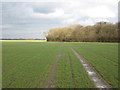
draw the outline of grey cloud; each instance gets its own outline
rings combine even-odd
[[[36,3],[30,2],[8,2],[2,3],[2,8],[0,8],[1,11],[2,9],[2,24],[7,27],[3,29],[3,37],[12,38],[20,38],[18,37],[26,38],[30,37],[35,38],[45,38],[43,32],[46,32],[48,29],[58,27],[66,26],[72,24],[76,23],[75,24],[79,23],[80,24],[87,25],[95,23],[96,19],[96,18],[88,16],[88,14],[86,14],[86,11],[92,7],[95,7],[99,5],[104,5],[108,7],[113,13],[116,13],[116,7],[112,6],[112,1],[109,3],[108,4],[100,1],[100,4],[98,1],[98,3],[94,0],[91,2],[87,3],[86,1],[82,0],[76,0],[76,2],[73,0],[69,0],[71,1],[57,2],[34,2]],[[50,14],[55,12],[55,9],[59,9],[63,11],[64,12],[63,15],[59,16],[59,13],[55,13],[60,17],[53,18],[39,18],[31,17],[32,14],[36,13],[46,15]],[[108,21],[115,22],[117,21],[117,17],[111,18],[109,17],[108,19],[107,17],[103,19],[107,19]],[[52,16],[54,17],[54,15]],[[98,19],[100,19],[99,17]]]

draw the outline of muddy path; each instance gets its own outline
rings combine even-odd
[[[59,54],[56,56],[56,60],[54,64],[52,65],[48,74],[48,76],[44,84],[44,88],[55,88],[56,87],[55,84],[55,79],[57,70],[57,66],[61,57],[61,54]]]
[[[72,47],[71,49],[76,56],[78,58],[85,69],[89,77],[94,84],[96,88],[111,88],[111,86],[104,80],[103,79],[90,65],[87,61],[80,56]]]

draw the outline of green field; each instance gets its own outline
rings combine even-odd
[[[116,88],[118,87],[118,44],[116,43],[76,43],[78,42],[73,43],[43,42],[5,42],[5,40],[2,44],[2,50],[3,48],[2,55],[3,74],[2,76],[3,82],[2,80],[3,86],[3,88],[42,88],[46,87],[61,88],[93,88],[95,87],[93,83],[88,76],[87,73],[80,62],[74,54],[70,48],[74,48],[81,56],[85,58],[96,71],[97,72],[103,77],[103,79],[113,87]]]

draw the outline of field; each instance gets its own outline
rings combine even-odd
[[[82,65],[71,49],[72,48],[78,52],[81,56],[85,58],[98,74],[112,87],[117,88],[118,86],[118,44],[116,43],[80,43],[74,42],[76,43],[56,42],[22,42],[3,41],[2,45],[3,45],[2,49],[3,49],[2,53],[2,57],[3,61],[2,60],[3,70],[3,74],[2,76],[3,88],[46,88],[50,87],[55,88],[95,88],[94,84],[93,83]]]

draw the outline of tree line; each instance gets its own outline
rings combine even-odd
[[[88,26],[84,26],[79,24],[71,25],[67,27],[57,28],[50,29],[47,33],[46,36],[47,41],[51,41],[66,42],[116,42],[120,41],[120,38],[118,33],[119,33],[118,27],[118,23],[114,24],[107,22],[98,22],[94,25]]]

